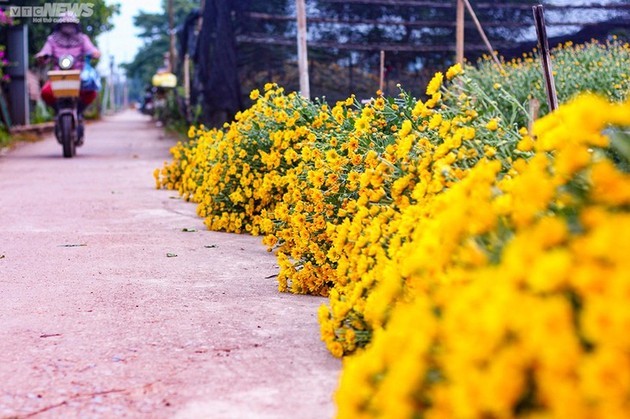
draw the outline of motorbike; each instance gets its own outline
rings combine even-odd
[[[56,102],[55,105],[56,112],[55,121],[55,135],[58,142],[62,145],[64,158],[71,158],[75,156],[77,146],[82,145],[83,135],[83,125],[79,118],[78,106],[81,88],[81,71],[72,69],[74,65],[74,58],[70,55],[66,55],[59,58],[58,66],[60,70],[52,70],[48,71],[48,75]]]

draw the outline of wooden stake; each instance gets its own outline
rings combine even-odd
[[[503,67],[497,56],[488,39],[469,1],[470,0],[460,0],[463,1],[473,20],[478,30],[483,41],[490,53],[494,61],[497,65],[501,71],[503,71]]]
[[[533,125],[536,120],[538,117],[540,107],[540,103],[538,99],[534,98],[529,101],[529,119],[528,130],[530,133],[533,132]]]
[[[353,82],[353,72],[354,74],[353,67],[353,61],[352,52],[350,52],[349,57],[349,92],[352,93],[353,93],[354,89]]]
[[[298,43],[298,62],[300,86],[300,92],[302,96],[308,99],[310,98],[310,91],[308,67],[307,37],[306,16],[305,0],[296,0],[297,21],[298,29],[297,41]]]
[[[184,94],[186,113],[186,119],[189,123],[192,119],[191,117],[192,113],[190,107],[190,59],[189,54],[186,54],[184,58]]]
[[[379,90],[384,93],[385,72],[385,51],[381,50],[380,53],[380,61],[379,82]]]
[[[552,112],[558,108],[558,102],[549,49],[544,16],[544,9],[542,5],[533,6],[533,11],[537,35],[538,37],[538,43],[542,64],[549,107],[550,111]]]
[[[465,12],[463,0],[457,0],[456,25],[456,62],[462,65],[464,64],[464,31],[465,27],[464,20],[464,12]]]

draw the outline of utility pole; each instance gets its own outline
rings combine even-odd
[[[110,76],[108,89],[109,95],[109,103],[108,107],[110,111],[115,112],[115,75],[114,70],[115,66],[114,57],[112,54],[110,57]]]
[[[123,109],[125,110],[129,108],[129,96],[128,81],[126,77],[125,78],[123,86],[123,99],[122,97],[123,105]]]
[[[169,72],[174,73],[175,71],[175,40],[174,17],[174,0],[168,0],[169,31],[170,38],[169,49]]]
[[[297,42],[298,40],[298,62],[300,86],[300,92],[302,96],[308,99],[310,98],[310,92],[308,68],[307,45],[307,38],[306,15],[305,0],[296,0],[297,23],[298,27]]]

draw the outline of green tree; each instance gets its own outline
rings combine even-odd
[[[164,65],[164,54],[168,52],[170,43],[169,30],[169,18],[167,8],[167,0],[162,0],[162,11],[158,13],[139,12],[134,18],[134,25],[138,28],[140,32],[138,36],[142,39],[143,44],[132,61],[123,65],[128,77],[134,81],[134,85],[139,86],[150,84],[151,79],[158,69]],[[199,7],[199,0],[174,0],[174,22],[175,26],[183,23],[186,17],[190,12]],[[135,91],[132,95],[137,96],[139,92]]]

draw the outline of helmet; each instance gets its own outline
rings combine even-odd
[[[70,23],[75,24],[79,24],[79,19],[74,12],[70,11],[68,11],[63,13],[59,16],[58,21],[59,24]]]

